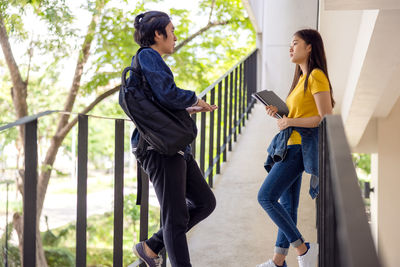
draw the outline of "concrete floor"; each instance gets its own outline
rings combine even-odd
[[[267,154],[266,150],[269,143],[278,130],[276,124],[276,120],[266,115],[263,106],[256,105],[250,118],[234,146],[233,153],[229,153],[228,162],[222,166],[222,174],[215,178],[215,185],[213,190],[217,200],[217,207],[211,216],[188,232],[188,240],[192,264],[195,267],[251,267],[266,261],[272,257],[277,232],[277,228],[257,202],[257,196],[258,190],[267,174],[263,166]],[[309,183],[309,174],[304,174],[299,210],[299,227],[300,231],[307,241],[316,242],[315,213],[315,201],[308,195]],[[294,250],[290,249],[287,259],[288,266],[298,266]]]

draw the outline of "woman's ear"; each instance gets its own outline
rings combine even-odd
[[[309,43],[306,47],[306,51],[309,52],[313,51],[312,50],[312,45],[310,44]]]

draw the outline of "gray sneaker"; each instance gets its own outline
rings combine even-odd
[[[147,267],[161,267],[163,261],[162,257],[158,256],[159,257],[153,258],[149,257],[145,252],[144,247],[144,241],[142,241],[134,246],[133,249],[133,253],[145,263]]]

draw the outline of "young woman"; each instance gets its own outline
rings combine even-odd
[[[173,267],[191,267],[186,236],[186,232],[199,222],[207,217],[214,210],[216,203],[215,197],[210,189],[190,151],[190,146],[186,147],[185,151],[179,151],[176,155],[170,156],[162,155],[149,146],[144,154],[139,156],[138,160],[149,176],[160,204],[161,212],[162,228],[149,239],[134,246],[133,250],[136,255],[144,261],[146,265],[152,267],[161,266],[162,260],[158,255],[165,246],[170,261]],[[149,84],[155,98],[165,107],[172,110],[181,109],[186,109],[189,113],[207,111],[212,111],[218,107],[207,104],[202,100],[197,98],[195,92],[178,88],[175,84],[173,74],[162,58],[166,54],[172,54],[177,39],[174,33],[174,27],[168,15],[162,12],[152,11],[138,15],[135,19],[135,29],[134,40],[143,48],[137,55],[142,72]],[[132,142],[133,150],[139,144],[140,134],[136,130],[132,136]]]
[[[318,252],[318,244],[306,243],[296,225],[302,174],[305,171],[314,175],[318,175],[318,125],[323,117],[327,114],[331,114],[334,103],[332,95],[332,88],[328,76],[326,60],[322,38],[317,31],[309,29],[297,31],[293,36],[289,51],[291,61],[296,64],[293,82],[286,101],[289,111],[288,115],[277,121],[280,132],[273,140],[268,150],[269,154],[273,153],[272,147],[282,147],[286,150],[283,157],[280,161],[267,160],[266,168],[269,173],[258,192],[258,200],[260,204],[279,228],[273,258],[257,267],[266,267],[287,266],[285,260],[290,244],[294,247],[298,256],[299,267],[316,267]],[[267,115],[274,116],[278,109],[273,106],[266,106]],[[314,190],[318,188],[314,182]]]

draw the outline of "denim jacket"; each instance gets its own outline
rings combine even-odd
[[[318,168],[318,127],[313,128],[293,127],[289,127],[279,132],[275,137],[274,137],[269,146],[267,150],[268,156],[264,166],[268,173],[271,170],[274,163],[284,160],[287,150],[287,144],[288,140],[291,135],[293,130],[299,131],[302,141],[301,143],[304,168],[307,173],[311,174],[310,186],[309,193],[313,199],[317,196],[319,191]]]
[[[175,85],[173,74],[158,52],[151,48],[145,48],[138,55],[139,64],[140,64],[142,72],[149,84],[155,98],[166,108],[173,110],[185,109],[193,105],[198,101],[195,92],[193,91],[181,89]],[[131,144],[133,149],[138,145],[140,134],[136,129],[131,136]],[[183,152],[186,154],[192,152],[189,144]],[[140,81],[127,81],[130,82],[137,83]],[[134,56],[132,59],[132,66],[133,64]],[[131,75],[130,77],[137,78]]]

